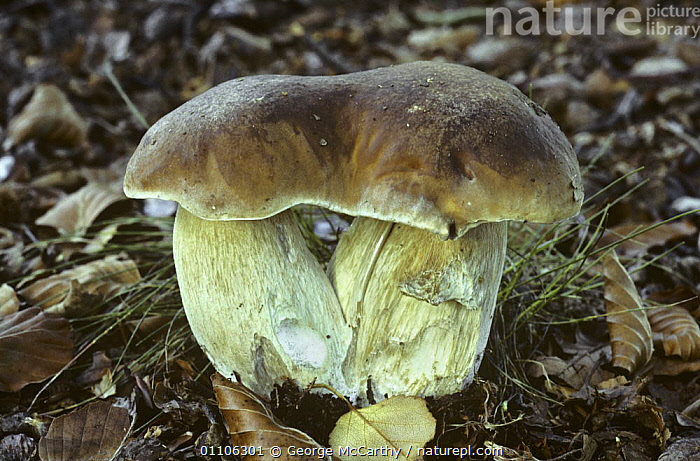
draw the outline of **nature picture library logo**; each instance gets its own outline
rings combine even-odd
[[[613,23],[619,32],[625,35],[634,36],[641,34],[691,37],[697,39],[700,34],[700,6],[689,7],[657,4],[656,6],[641,9],[633,7],[616,8],[610,7],[564,6],[559,7],[554,5],[555,1],[549,0],[543,8],[525,7],[518,9],[515,16],[512,10],[505,7],[486,8],[486,35],[494,35],[494,23],[502,20],[502,35],[538,35],[542,34],[557,35],[564,33],[571,35],[604,35],[609,26]]]

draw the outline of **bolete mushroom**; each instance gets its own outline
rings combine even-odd
[[[455,65],[422,63],[394,68],[390,79],[373,92],[379,96],[386,85],[390,94],[381,98],[384,115],[372,104],[365,114],[364,121],[382,120],[365,129],[365,138],[373,140],[361,151],[365,162],[355,161],[354,176],[365,178],[360,185],[363,200],[378,204],[376,213],[358,217],[342,235],[327,271],[337,292],[346,319],[355,332],[343,370],[362,395],[369,382],[375,399],[393,395],[446,395],[460,390],[471,381],[479,366],[489,334],[504,263],[508,221],[555,222],[578,214],[584,197],[577,158],[565,136],[544,110],[509,84],[473,69]]]
[[[223,84],[188,102],[162,118],[147,131],[129,162],[124,181],[124,193],[133,198],[168,198],[179,203],[173,231],[173,253],[183,305],[193,334],[218,372],[230,379],[237,378],[255,392],[266,396],[283,377],[295,379],[302,387],[316,380],[335,383],[339,389],[346,390],[339,363],[344,359],[351,336],[334,291],[322,268],[308,249],[290,208],[315,189],[306,187],[307,181],[323,182],[323,173],[312,150],[295,133],[288,105],[287,121],[262,120],[285,107],[284,78],[266,76],[241,79]]]
[[[506,236],[505,220],[554,221],[576,214],[582,202],[581,181],[573,149],[545,112],[510,85],[476,70],[456,64],[420,62],[332,77],[254,76],[228,81],[189,101],[157,122],[144,136],[127,169],[124,190],[129,197],[170,199],[179,202],[173,241],[176,268],[185,310],[196,338],[221,373],[231,378],[237,372],[244,384],[264,393],[284,375],[305,384],[314,379],[331,384],[342,392],[364,397],[370,377],[378,394],[441,394],[457,390],[474,373],[487,339],[502,269]],[[339,246],[329,271],[336,292],[308,251],[287,210],[297,204],[313,204],[357,217]]]

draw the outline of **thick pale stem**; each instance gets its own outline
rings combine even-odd
[[[329,274],[338,294],[345,318],[354,330],[352,343],[343,369],[350,382],[363,395],[370,378],[375,398],[394,395],[444,395],[458,391],[472,379],[480,363],[488,338],[504,262],[507,228],[505,223],[486,223],[477,226],[455,241],[444,241],[432,233],[407,226],[366,218],[357,218],[343,235],[329,267]]]
[[[301,387],[315,380],[331,384],[345,392],[344,380],[340,373],[340,365],[345,357],[352,333],[344,321],[336,295],[325,274],[308,249],[290,212],[284,212],[265,220],[243,221],[210,221],[201,219],[180,207],[176,217],[173,240],[175,265],[185,312],[195,337],[218,371],[230,379],[237,373],[244,385],[265,396],[282,377],[294,378]]]

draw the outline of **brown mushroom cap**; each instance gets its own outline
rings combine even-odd
[[[136,198],[154,197],[174,200],[199,217],[213,220],[262,219],[301,203],[323,206],[337,212],[403,223],[450,237],[460,236],[476,222],[511,220],[553,222],[578,213],[583,197],[579,167],[571,145],[547,113],[510,84],[463,65],[429,62],[417,62],[332,77],[310,77],[269,75],[245,77],[226,82],[189,101],[158,121],[145,135],[128,166],[123,188],[128,196]]]

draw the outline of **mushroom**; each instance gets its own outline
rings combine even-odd
[[[366,129],[368,142],[361,155],[372,161],[356,162],[354,175],[363,178],[360,196],[376,204],[377,212],[356,218],[340,239],[327,271],[337,292],[345,319],[355,332],[344,366],[344,373],[351,381],[349,385],[377,398],[394,395],[446,395],[460,390],[473,379],[481,360],[488,338],[504,263],[508,221],[555,222],[579,213],[584,195],[576,154],[562,132],[545,111],[509,84],[474,69],[455,65],[423,63],[394,68],[387,95],[381,98],[387,109],[381,123]]]
[[[190,101],[163,117],[147,131],[129,162],[124,181],[124,193],[133,198],[166,198],[179,203],[173,231],[173,254],[183,306],[194,336],[218,372],[230,379],[237,379],[260,395],[267,395],[284,376],[294,379],[303,387],[316,380],[335,383],[341,391],[346,389],[339,364],[345,358],[351,333],[344,321],[337,297],[324,271],[309,250],[289,207],[302,202],[313,188],[305,188],[307,183],[323,183],[323,172],[312,149],[301,140],[292,123],[262,120],[285,107],[284,79],[273,77],[252,77],[226,83]]]
[[[458,390],[475,372],[488,336],[505,250],[506,220],[555,221],[577,213],[582,201],[581,180],[575,156],[567,140],[543,110],[510,85],[471,68],[453,64],[418,62],[333,77],[253,76],[228,81],[191,100],[158,121],[143,138],[128,166],[123,186],[128,197],[169,199],[179,202],[173,240],[176,269],[184,307],[194,334],[218,371],[229,378],[236,375],[256,392],[266,393],[284,375],[303,385],[315,379],[332,385],[340,391],[363,399],[370,377],[376,394],[442,394]],[[332,285],[306,248],[288,209],[299,204],[317,205],[357,217],[342,239],[329,269]]]

